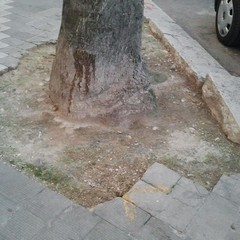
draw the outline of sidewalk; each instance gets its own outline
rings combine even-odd
[[[211,193],[206,189],[160,164],[156,163],[150,167],[144,175],[123,198],[118,198],[97,206],[91,211],[73,203],[68,199],[52,191],[5,164],[0,162],[0,240],[67,240],[71,239],[94,240],[98,239],[121,240],[178,240],[182,239],[189,240],[240,240],[240,175],[230,176],[223,176]],[[45,42],[56,41],[60,24],[62,1],[58,0],[47,1],[19,0],[0,0],[0,74],[17,67],[21,56],[33,47]],[[185,36],[188,41],[182,41],[178,37],[172,36],[170,30],[181,33],[181,29],[158,8],[150,1],[146,1],[145,15],[150,18],[150,23],[153,29],[164,38],[165,44],[172,44],[176,52],[176,58],[181,53],[187,53],[191,55],[193,51],[188,51],[178,50],[179,42],[190,44],[192,40]],[[189,76],[195,76],[195,81],[203,81],[208,73],[209,69],[213,71],[215,66],[219,72],[213,73],[222,78],[225,70],[211,61],[210,57],[193,59],[187,55],[181,58],[181,64],[191,61],[187,66]],[[194,53],[199,46],[194,42]],[[161,33],[158,27],[164,27]],[[200,59],[203,63],[198,65]],[[207,60],[207,66],[203,66]],[[207,82],[211,81],[209,76]]]
[[[98,239],[121,240],[178,240],[182,239],[189,240],[236,240],[240,239],[240,175],[222,177],[211,193],[204,188],[160,164],[156,163],[150,167],[144,175],[123,198],[118,198],[97,206],[91,211],[75,204],[66,198],[37,183],[1,162],[0,164],[0,239],[9,240],[81,240],[94,240]]]
[[[61,14],[61,7],[62,1],[56,0],[47,1],[47,0],[36,1],[30,0],[23,0],[19,1],[13,0],[0,0],[0,74],[9,70],[16,68],[21,58],[27,51],[36,46],[48,42],[55,42],[58,36],[60,26]]]
[[[28,178],[10,167],[0,162],[0,240],[31,240],[64,240],[71,239],[77,240],[82,239],[86,240],[105,239],[127,240],[134,239],[161,239],[165,240],[170,239],[180,239],[175,237],[170,228],[168,227],[159,220],[143,210],[124,200],[119,198],[97,207],[95,213],[89,211],[52,191]],[[156,235],[157,238],[152,237],[148,234]],[[129,211],[129,216],[126,211]]]

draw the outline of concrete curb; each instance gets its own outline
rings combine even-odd
[[[203,98],[214,116],[218,121],[227,137],[232,141],[240,144],[240,94],[236,94],[240,92],[240,78],[231,76],[203,47],[201,47],[199,43],[193,39],[151,0],[145,0],[145,6],[144,15],[149,21],[149,25],[152,31],[169,50],[175,57],[176,62],[181,68],[187,76],[196,86],[201,87],[203,86],[202,90]]]

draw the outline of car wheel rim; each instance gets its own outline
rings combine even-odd
[[[225,37],[229,32],[231,28],[233,20],[234,9],[233,6],[233,0],[221,0],[218,11],[218,16],[217,21],[219,34],[223,37]]]

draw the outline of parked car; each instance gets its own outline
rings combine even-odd
[[[216,22],[216,30],[217,36],[220,42],[227,46],[235,46],[240,45],[240,0],[215,0]]]

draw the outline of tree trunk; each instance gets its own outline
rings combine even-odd
[[[142,66],[141,53],[141,39],[143,15],[143,0],[64,0],[63,7],[62,23],[57,45],[56,58],[53,65],[50,81],[50,97],[56,107],[63,113],[77,118],[113,116],[117,117],[132,114],[149,111],[153,108],[154,104],[152,95],[148,91],[149,82],[145,75]]]

